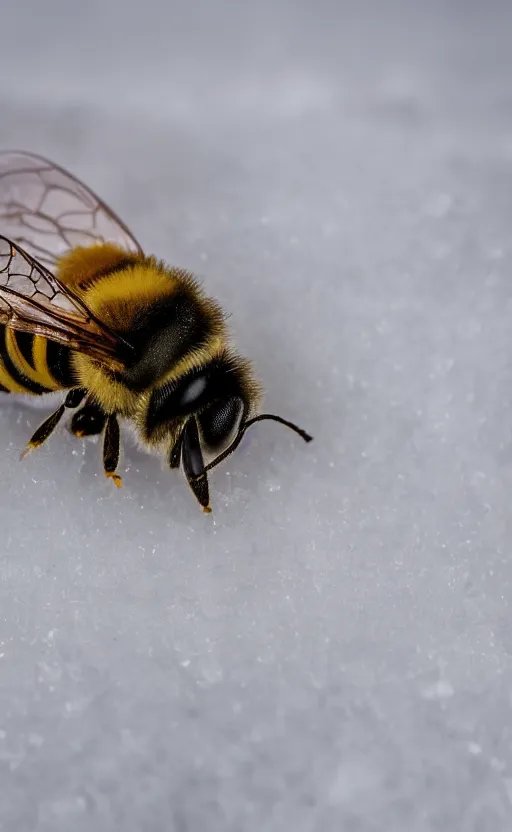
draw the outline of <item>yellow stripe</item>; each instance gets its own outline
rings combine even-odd
[[[22,373],[26,378],[36,383],[41,384],[40,378],[35,370],[27,361],[20,350],[16,337],[16,332],[10,328],[6,328],[5,335],[5,341],[9,357],[18,371]]]
[[[36,335],[33,340],[33,344],[32,351],[35,370],[37,374],[37,381],[43,386],[52,390],[56,390],[61,389],[59,385],[50,372],[47,363],[47,340],[44,336]]]
[[[7,390],[12,393],[17,393],[30,394],[31,391],[28,390],[24,387],[13,380],[6,370],[0,358],[0,383]]]
[[[32,392],[10,376],[0,356],[0,383],[9,391],[13,393],[18,393],[29,394]],[[0,332],[0,339],[1,337],[1,330]]]

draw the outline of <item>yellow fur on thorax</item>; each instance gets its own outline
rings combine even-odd
[[[62,258],[59,265],[58,278],[81,296],[92,313],[110,328],[128,336],[135,316],[143,306],[149,306],[156,301],[171,297],[179,288],[188,291],[212,323],[212,334],[207,344],[199,345],[174,368],[169,368],[168,380],[176,375],[177,370],[191,369],[221,351],[226,341],[224,322],[218,307],[203,295],[193,277],[182,270],[166,267],[154,258],[140,255],[132,255],[112,244],[106,244],[74,249]],[[79,385],[85,387],[93,399],[108,413],[117,412],[131,417],[140,407],[141,395],[132,392],[122,384],[114,380],[98,363],[79,353],[74,353],[72,361]],[[127,266],[108,274],[108,269],[122,266],[128,259]]]
[[[134,264],[144,261],[144,256],[131,253],[112,243],[99,243],[89,246],[78,246],[67,251],[58,261],[58,278],[68,287],[82,296],[90,285],[101,275],[116,267],[121,263],[129,261]]]
[[[162,298],[171,296],[176,289],[176,283],[153,268],[148,268],[143,265],[136,265],[126,270],[102,277],[85,291],[84,299],[89,309],[103,322],[113,329],[129,335],[131,321],[141,307]],[[101,407],[108,412],[118,412],[129,416],[135,412],[138,395],[132,392],[122,384],[113,380],[100,365],[83,355],[77,353],[74,357],[74,365],[81,385],[85,387]]]

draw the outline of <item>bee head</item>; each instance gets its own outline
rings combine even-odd
[[[168,439],[172,442],[169,451],[169,463],[171,468],[182,467],[188,482],[198,501],[205,511],[210,511],[207,472],[221,462],[236,449],[248,427],[256,421],[271,419],[281,422],[297,432],[308,442],[311,438],[297,427],[275,416],[268,414],[252,416],[259,402],[261,392],[252,375],[249,363],[233,353],[226,351],[207,363],[197,367],[153,390],[148,399],[142,426],[144,437],[149,443],[165,443]]]

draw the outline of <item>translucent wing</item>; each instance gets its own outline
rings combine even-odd
[[[36,256],[39,262],[53,268],[59,257],[71,247],[109,241],[116,243],[131,252],[142,254],[142,248],[125,225],[106,204],[81,182],[65,170],[40,156],[17,151],[0,152],[0,231],[13,241]]]
[[[97,359],[114,370],[122,369],[130,347],[122,338],[112,332],[91,313],[82,300],[69,291],[50,271],[14,242],[0,235],[0,324],[20,331],[41,335]]]

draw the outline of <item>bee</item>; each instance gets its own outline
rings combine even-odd
[[[181,468],[195,498],[206,513],[211,511],[207,473],[235,450],[250,426],[261,420],[274,420],[293,430],[308,443],[313,437],[291,422],[273,414],[258,412],[263,392],[249,361],[241,357],[231,346],[224,313],[191,273],[146,255],[128,228],[100,198],[66,170],[40,156],[17,151],[0,152],[0,233],[0,268],[0,391],[35,396],[63,393],[61,404],[36,430],[20,457],[41,446],[52,434],[66,411],[70,411],[69,429],[77,437],[103,436],[103,469],[119,488],[123,482],[117,471],[120,455],[120,422],[131,426],[143,449],[163,454],[170,469]]]

